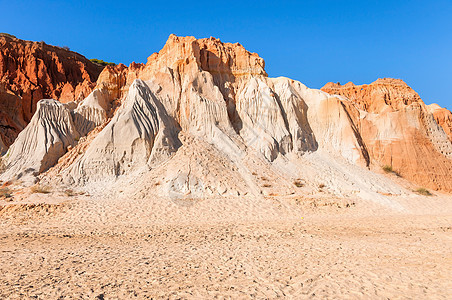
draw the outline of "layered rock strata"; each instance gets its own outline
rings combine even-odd
[[[91,92],[103,67],[93,63],[80,54],[58,47],[48,45],[43,42],[26,41],[5,35],[0,35],[0,133],[6,145],[10,146],[19,133],[30,121],[37,108],[37,102],[42,99],[50,98],[58,100],[64,103],[82,100]]]
[[[344,97],[360,109],[360,114],[353,117],[353,121],[357,126],[359,133],[367,147],[371,158],[376,165],[389,166],[403,177],[423,186],[435,189],[452,190],[452,146],[450,138],[450,129],[448,121],[451,112],[433,107],[426,106],[417,93],[401,80],[391,79],[386,78],[367,85],[355,85],[351,83],[344,85],[329,83],[321,89],[331,94],[336,94]]]

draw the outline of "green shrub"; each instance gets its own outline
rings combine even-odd
[[[394,174],[398,176],[401,176],[398,174],[399,173],[395,171],[392,166],[388,165],[386,165],[382,167],[382,170],[386,173],[390,173]]]
[[[116,64],[112,62],[106,62],[102,60],[98,59],[90,59],[90,61],[96,64],[103,66],[112,65],[110,66],[115,66]]]
[[[382,167],[383,171],[387,173],[392,173],[394,172],[392,166],[388,165],[386,165]]]

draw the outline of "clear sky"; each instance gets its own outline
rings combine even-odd
[[[6,32],[26,40],[44,41],[49,44],[67,46],[89,58],[97,58],[118,63],[146,62],[148,56],[160,50],[171,33],[178,35],[191,35],[198,38],[214,36],[226,42],[238,42],[265,59],[267,72],[271,77],[284,76],[298,80],[313,88],[319,88],[329,81],[345,83],[351,81],[356,84],[369,83],[380,77],[401,78],[417,91],[426,103],[438,103],[452,109],[452,0],[408,1],[205,1],[91,1],[56,1],[46,0],[24,1],[0,0],[0,32]]]

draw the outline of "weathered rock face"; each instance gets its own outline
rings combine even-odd
[[[7,145],[11,145],[17,135],[30,121],[36,109],[37,102],[45,97],[59,100],[64,103],[84,99],[92,90],[101,71],[102,67],[91,62],[80,54],[57,47],[48,45],[43,42],[36,42],[26,41],[6,36],[0,36],[0,134]]]
[[[90,144],[83,155],[70,166],[66,173],[65,180],[71,183],[89,180],[101,180],[113,176],[128,174],[136,170],[145,169],[155,161],[161,159],[162,155],[166,157],[177,149],[178,143],[174,126],[146,84],[140,80],[136,80],[131,85],[127,96],[119,110],[110,122],[96,137]]]
[[[152,54],[148,59],[146,65],[133,63],[128,68],[121,64],[114,67],[108,66],[105,68],[99,77],[97,88],[105,86],[111,91],[111,95],[115,99],[123,97],[126,93],[130,85],[135,79],[139,78],[146,81],[160,76],[165,78],[169,71],[173,72],[174,80],[180,80],[179,76],[182,74],[192,74],[201,71],[205,71],[211,74],[215,79],[216,84],[226,84],[227,86],[235,82],[236,77],[255,75],[267,76],[264,68],[265,64],[264,60],[255,53],[250,53],[240,44],[223,43],[218,39],[214,38],[198,39],[191,37],[179,37],[171,34],[163,49],[157,53]]]
[[[70,119],[75,129],[82,137],[78,144],[61,158],[58,164],[40,177],[43,181],[52,183],[102,186],[98,181],[126,181],[133,185],[139,181],[140,188],[150,185],[149,189],[163,196],[188,197],[210,195],[272,194],[287,195],[295,193],[293,181],[301,178],[314,189],[327,183],[331,191],[339,195],[369,195],[384,202],[381,194],[401,194],[404,190],[381,174],[381,167],[389,163],[404,177],[426,187],[452,191],[451,164],[452,146],[444,130],[416,93],[403,82],[385,79],[366,86],[343,86],[329,84],[329,93],[308,88],[299,82],[286,78],[269,78],[265,72],[263,58],[247,51],[239,44],[224,43],[214,38],[196,40],[192,37],[177,37],[172,34],[161,51],[150,56],[146,64],[119,65],[105,68],[99,77],[96,89],[76,107],[71,103]],[[149,178],[159,179],[159,189]],[[270,182],[276,185],[269,192]]]
[[[22,109],[21,104],[21,99],[10,91],[7,91],[5,87],[5,83],[0,83],[0,137],[6,145],[10,145],[14,140],[19,132],[25,127],[26,123],[23,117]]]
[[[204,39],[197,39],[193,37],[179,37],[171,35],[162,50],[153,54],[149,57],[144,71],[150,73],[169,67],[177,70],[182,73],[187,73],[191,68],[192,63],[196,63],[199,68],[212,74],[221,74],[226,76],[259,75],[267,76],[264,68],[265,66],[264,60],[255,53],[251,53],[238,43],[233,44],[229,43],[223,43],[218,39],[212,37]]]
[[[433,189],[452,190],[452,146],[450,138],[450,112],[435,106],[427,107],[417,94],[404,81],[393,79],[380,79],[371,84],[356,86],[351,83],[341,86],[337,84],[330,83],[321,89],[326,92],[343,96],[350,100],[362,110],[360,114],[352,117],[373,161],[381,166],[389,165],[401,175],[419,185],[428,187]]]
[[[106,103],[122,104],[112,121],[87,145],[74,147],[74,151],[85,152],[79,156],[68,153],[51,173],[52,178],[61,174],[62,182],[78,184],[107,177],[118,177],[148,168],[159,170],[159,163],[168,159],[162,179],[175,184],[168,189],[175,193],[184,185],[179,180],[187,179],[187,186],[196,182],[196,193],[228,190],[227,186],[236,186],[239,193],[261,193],[251,177],[259,170],[262,158],[269,162],[282,163],[292,154],[296,156],[320,150],[327,156],[342,157],[346,164],[369,165],[368,154],[348,113],[358,114],[356,108],[343,104],[339,98],[317,90],[312,90],[298,82],[285,78],[272,79],[267,77],[262,59],[244,49],[241,45],[224,43],[214,38],[198,40],[191,37],[182,38],[171,35],[164,48],[149,58],[147,65],[133,64],[127,68],[121,65],[106,68],[99,77],[97,88],[109,97]],[[187,150],[192,147],[208,150],[207,144],[216,149],[214,157],[207,157],[208,165],[200,161],[193,166],[197,149]],[[215,182],[225,175],[216,162],[231,166],[229,177],[239,176],[242,180],[240,185],[228,181],[218,186]],[[287,193],[292,185],[289,179],[280,185],[282,192]],[[184,137],[181,148],[174,132],[180,130]],[[187,175],[180,168],[181,163],[190,170]],[[146,108],[149,101],[158,113]],[[179,148],[176,154],[174,160],[169,156]],[[162,154],[160,159],[155,158],[154,152]],[[196,180],[190,172],[199,172]],[[291,169],[298,169],[294,161]],[[129,110],[137,105],[142,108]],[[156,139],[163,139],[161,143],[156,143]],[[137,77],[147,81],[136,81]],[[199,157],[205,157],[204,153],[199,153]],[[84,100],[75,111],[79,110]],[[172,170],[171,165],[178,170]]]
[[[73,123],[70,111],[65,105],[55,100],[48,99],[39,101],[36,113],[25,129],[20,133],[18,137],[8,150],[7,154],[3,157],[6,170],[1,176],[2,180],[20,179],[23,181],[34,181],[36,175],[45,171],[56,164],[58,160],[63,154],[67,152],[69,146],[73,146],[79,137],[79,133],[77,132]]]
[[[423,103],[419,95],[404,82],[399,79],[386,78],[382,79],[379,79],[372,83],[367,85],[366,84],[357,86],[350,82],[344,85],[336,84],[331,82],[326,84],[321,90],[331,94],[340,95],[351,100],[362,110],[373,113],[374,112],[379,113],[386,109],[390,108],[394,110],[397,110],[413,103]]]
[[[74,123],[77,129],[81,136],[85,136],[96,127],[103,124],[107,119],[107,114],[111,109],[111,104],[108,100],[108,95],[105,90],[100,90],[96,89],[91,93],[89,94],[87,98],[80,102],[77,107],[73,110],[72,114]]]
[[[98,89],[107,90],[108,94],[111,99],[120,99],[124,93],[123,87],[127,85],[127,79],[129,72],[132,72],[132,64],[129,68],[122,64],[119,64],[115,66],[106,66],[99,76],[96,88]]]

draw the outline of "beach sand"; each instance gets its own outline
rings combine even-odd
[[[311,298],[432,299],[448,299],[452,290],[452,202],[450,196],[394,198],[405,210],[397,211],[362,200],[347,200],[324,197],[298,199],[277,197],[192,200],[176,200],[147,197],[140,199],[98,199],[87,197],[75,197],[50,201],[49,195],[42,195],[27,203],[2,203],[0,214],[0,299],[132,299],[155,298],[159,299],[248,298],[270,299],[284,297],[303,299]]]

